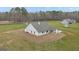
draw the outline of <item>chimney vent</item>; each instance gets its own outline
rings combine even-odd
[[[37,23],[40,25],[40,22]]]

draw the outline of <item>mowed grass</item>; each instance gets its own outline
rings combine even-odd
[[[4,25],[0,25],[0,32],[3,32],[11,30],[20,29],[25,27],[25,24],[2,24]]]
[[[26,50],[30,50],[37,51],[35,50],[47,51],[51,51],[49,50],[54,51],[72,51],[76,50],[74,51],[79,50],[79,23],[73,24],[70,25],[69,28],[65,28],[59,21],[49,21],[49,24],[58,29],[62,30],[63,32],[66,36],[64,37],[60,40],[55,41],[51,42],[47,42],[39,44],[29,41],[29,39],[28,39],[24,36],[22,36],[18,34],[18,35],[14,33],[8,34],[4,34],[0,35],[0,44],[4,44],[2,45],[4,46],[0,47],[8,50],[14,50],[12,51],[16,50],[14,51],[18,50],[16,51],[21,50],[21,51]],[[10,25],[0,25],[0,32],[9,31],[11,30],[22,29],[26,27],[26,25],[22,24],[12,24]],[[9,42],[10,40],[14,40],[9,44],[7,44],[8,40]]]
[[[49,21],[50,25],[55,26],[57,28],[62,30],[64,34],[65,32],[66,36],[60,40],[53,43],[56,49],[54,50],[79,50],[79,23],[71,24],[70,24],[68,28],[65,28],[64,25],[63,25],[58,21],[50,21],[50,23]]]

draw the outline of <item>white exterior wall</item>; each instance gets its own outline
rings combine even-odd
[[[64,27],[69,27],[69,21],[65,20],[64,20],[60,23],[64,24]]]
[[[48,33],[44,32],[42,33],[38,33],[38,36],[44,35]]]
[[[46,32],[42,33],[38,33],[38,31],[30,24],[25,28],[25,32],[27,32],[37,36],[39,36],[47,34]],[[31,31],[32,31],[32,32],[31,33]],[[35,33],[34,34],[34,32],[35,32]]]
[[[61,33],[62,31],[57,29],[53,32],[55,33],[58,34],[56,33]]]
[[[25,28],[25,32],[31,33],[31,34],[38,35],[38,33],[36,29],[30,24]],[[31,31],[32,31],[33,32],[31,32]],[[35,33],[34,34],[34,32],[35,32]]]
[[[25,29],[25,32],[27,32],[34,35],[39,36],[44,35],[50,33],[48,32],[50,31],[46,32],[41,33],[43,32],[39,33],[30,23]],[[57,30],[53,31],[55,33],[60,33],[62,31],[55,29]],[[31,31],[32,31],[32,32],[31,33]],[[35,33],[34,34],[34,32],[35,32]]]

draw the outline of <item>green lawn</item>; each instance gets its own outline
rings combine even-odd
[[[53,46],[52,47],[54,46],[55,50],[79,50],[79,23],[69,25],[69,28],[65,28],[59,21],[53,21],[49,22],[50,24],[50,25],[54,26],[59,29],[61,29],[63,32],[64,34],[65,32],[66,36],[60,40],[55,42],[53,42]],[[70,36],[68,33],[69,31],[71,34]],[[51,43],[52,45],[52,42]]]
[[[51,42],[42,43],[40,44],[34,43],[29,41],[29,38],[27,41],[25,37],[19,36],[18,35],[14,36],[14,34],[6,34],[0,35],[0,44],[3,43],[4,43],[3,49],[4,48],[8,50],[31,50],[36,51],[37,50],[48,51],[52,50],[53,51],[57,51],[55,50],[59,51],[63,50],[64,51],[70,51],[79,50],[79,23],[73,24],[71,24],[69,28],[65,28],[59,21],[49,21],[49,24],[63,31],[63,34],[64,32],[66,36],[64,37],[60,40],[55,41]],[[18,29],[25,28],[25,25],[23,24],[12,24],[10,25],[0,25],[0,32],[2,32],[10,30]],[[14,39],[18,39],[10,44],[6,44],[6,41],[11,40],[10,37],[14,37]]]
[[[25,27],[25,24],[5,24],[7,25],[3,24],[5,25],[0,25],[0,32],[8,31],[11,30],[23,28]]]

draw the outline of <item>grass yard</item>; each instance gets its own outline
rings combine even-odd
[[[15,33],[1,33],[3,32],[12,31],[13,30],[20,29],[24,29],[26,27],[25,24],[18,24],[4,25],[0,25],[0,34],[1,32],[0,37],[0,48],[8,50],[14,50],[12,51],[16,50],[14,51],[18,50],[17,51],[21,50],[22,51],[27,50],[31,50],[36,51],[37,50],[48,51],[52,50],[50,51],[62,51],[60,50],[67,51],[72,51],[76,50],[74,51],[79,50],[79,23],[73,24],[71,24],[69,28],[65,28],[59,21],[49,21],[49,24],[63,31],[63,32],[66,36],[61,39],[62,40],[52,41],[54,42],[50,41],[52,42],[47,42],[39,44],[32,42],[28,39],[28,40],[26,40],[27,38],[26,37],[21,35],[21,34],[20,32],[17,36],[17,32]]]
[[[0,25],[0,32],[5,32],[6,31],[13,30],[20,29],[25,27],[25,24],[3,24],[5,25]]]
[[[69,28],[65,28],[59,21],[52,21],[48,23],[51,23],[49,24],[57,27],[57,28],[62,30],[64,34],[65,32],[66,36],[60,40],[53,43],[55,47],[55,50],[79,50],[79,23],[74,24],[70,24]]]

